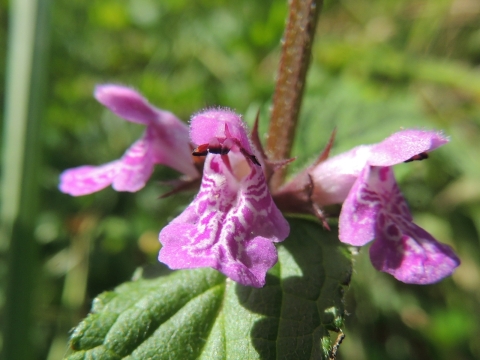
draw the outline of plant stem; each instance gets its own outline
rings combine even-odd
[[[322,0],[289,0],[289,14],[284,36],[280,63],[274,95],[272,111],[267,143],[267,153],[272,160],[281,160],[290,157],[294,136],[302,99],[307,71],[308,69],[318,16],[321,12]],[[273,175],[270,185],[273,189],[278,188],[283,183],[285,172],[281,169]]]
[[[0,188],[2,200],[0,211],[0,254],[1,282],[6,297],[2,312],[3,347],[0,355],[2,359],[17,360],[37,358],[33,330],[34,314],[38,312],[37,281],[41,272],[38,263],[37,244],[34,235],[39,206],[39,183],[42,176],[40,166],[40,124],[43,108],[47,74],[46,67],[50,6],[50,0],[19,0],[11,2],[8,46],[3,143],[2,182]]]

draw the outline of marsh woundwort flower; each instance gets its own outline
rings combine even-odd
[[[158,259],[174,269],[204,267],[215,268],[240,284],[258,287],[264,286],[266,273],[277,261],[277,254],[274,243],[285,240],[289,233],[289,225],[272,200],[263,171],[254,149],[251,145],[241,118],[230,110],[216,109],[203,112],[196,115],[191,119],[191,140],[197,147],[194,154],[206,156],[202,181],[199,193],[185,211],[165,227],[160,234],[160,241],[163,245]]]
[[[120,159],[98,166],[82,166],[64,171],[61,175],[59,188],[63,192],[75,196],[86,195],[103,189],[111,184],[116,191],[125,191],[134,192],[140,190],[151,176],[155,164],[162,164],[170,167],[192,178],[198,177],[199,174],[192,161],[188,129],[186,125],[170,112],[158,109],[149,104],[139,93],[127,87],[116,85],[102,85],[96,87],[94,94],[96,99],[117,115],[128,121],[144,125],[146,129],[142,137],[133,144]]]
[[[403,130],[392,135],[378,144],[358,146],[349,151],[313,165],[302,172],[277,192],[284,199],[287,195],[305,198],[307,192],[311,206],[323,206],[343,203],[339,221],[339,237],[342,242],[356,246],[361,246],[375,239],[370,249],[371,262],[377,269],[391,274],[399,280],[408,283],[423,284],[434,283],[451,274],[460,262],[450,247],[437,241],[427,232],[415,224],[395,180],[391,166],[404,162],[426,158],[428,153],[449,141],[442,133],[419,130]]]

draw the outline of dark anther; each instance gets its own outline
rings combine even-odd
[[[192,155],[195,156],[205,156],[207,155],[209,150],[208,148],[208,144],[202,144],[204,145],[200,145],[193,150]]]
[[[205,156],[209,153],[213,154],[226,155],[230,152],[230,148],[222,146],[209,146],[209,144],[202,144],[195,148],[192,153],[193,156]],[[261,166],[261,165],[255,156],[247,153],[242,147],[240,150],[244,156],[249,158],[255,165]]]
[[[259,166],[261,166],[261,165],[257,159],[254,155],[250,155],[250,159],[251,159],[253,163]]]
[[[192,154],[194,156],[206,156],[208,154],[208,150],[206,150],[201,152],[199,151],[193,151]]]
[[[213,154],[216,154],[225,155],[229,153],[230,149],[222,147],[209,147],[208,151]]]
[[[405,162],[406,163],[414,161],[420,161],[428,158],[428,154],[426,152],[422,152],[422,153],[415,155],[409,159],[403,162]]]

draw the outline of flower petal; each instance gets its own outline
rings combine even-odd
[[[454,269],[459,266],[460,261],[451,248],[447,245],[438,242],[427,232],[413,223],[409,222],[393,222],[390,217],[385,224],[377,230],[376,240],[370,248],[370,256],[372,263],[377,270],[383,271],[389,273],[402,282],[414,284],[429,284],[437,282],[453,273]]]
[[[375,238],[370,250],[370,256],[373,264],[377,269],[391,274],[399,280],[407,283],[424,284],[436,282],[451,274],[460,262],[449,246],[439,243],[427,232],[413,223],[411,214],[395,180],[393,170],[389,167],[373,167],[367,166],[359,177],[347,199],[343,205],[340,217],[340,241],[359,246]]]
[[[250,174],[238,181],[219,155],[208,155],[205,163],[204,174],[200,191],[195,199],[180,216],[175,219],[161,231],[159,238],[163,245],[158,259],[174,269],[203,267],[207,266],[217,269],[232,279],[244,285],[262,287],[265,283],[266,272],[277,262],[277,254],[273,242],[283,241],[289,234],[289,225],[273,202],[260,166],[252,165]]]
[[[159,117],[155,123],[147,127],[146,131],[150,139],[153,160],[155,164],[162,164],[170,167],[192,178],[198,178],[200,175],[195,166],[193,160],[191,153],[191,149],[188,128],[184,123],[179,120],[172,114],[163,112],[161,117]]]
[[[147,125],[155,121],[158,116],[158,109],[149,104],[146,99],[133,89],[124,86],[109,84],[95,86],[94,97],[102,104],[110,109],[115,114],[129,121]]]
[[[373,147],[368,163],[373,166],[391,166],[409,160],[414,156],[422,153],[429,152],[447,143],[450,140],[441,132],[410,129],[397,132],[387,138]]]
[[[371,153],[372,146],[363,145],[354,148],[349,151],[333,157],[315,166],[309,173],[310,174],[314,185],[311,197],[316,204],[322,206],[342,203],[346,198],[349,192],[359,175],[366,165]]]
[[[231,138],[238,141],[238,145],[252,155],[252,150],[245,126],[240,116],[228,109],[212,109],[197,114],[192,117],[190,127],[190,138],[195,145],[209,144],[212,139],[224,139]],[[229,130],[225,130],[227,126]]]
[[[111,184],[113,180],[120,170],[122,166],[121,161],[117,160],[100,166],[83,166],[66,170],[60,176],[59,190],[63,192],[75,196],[80,196],[90,194],[103,189]]]
[[[370,166],[365,166],[355,182],[343,204],[339,219],[339,238],[342,242],[356,246],[360,246],[364,245],[373,239],[375,235],[375,227],[381,205],[381,199],[376,190],[375,185],[369,182],[374,178],[370,176]]]
[[[112,187],[117,191],[124,191],[135,192],[143,188],[153,172],[154,163],[151,148],[152,139],[146,133],[143,137],[136,141],[125,153],[120,161],[120,167],[118,173],[113,180]]]

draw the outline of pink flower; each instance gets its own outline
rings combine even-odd
[[[166,165],[192,178],[199,176],[192,160],[187,126],[171,113],[156,108],[151,105],[137,92],[129,88],[116,85],[102,85],[96,87],[94,95],[96,99],[117,115],[131,122],[146,125],[146,129],[142,137],[133,144],[125,153],[122,158],[100,166],[83,166],[66,170],[61,174],[59,187],[62,192],[75,196],[85,195],[101,190],[111,184],[116,191],[125,191],[134,192],[140,190],[152,174],[154,164],[161,164]]]
[[[438,242],[427,232],[414,223],[406,203],[396,183],[391,167],[366,166],[355,183],[342,206],[339,222],[339,237],[342,242],[357,246],[361,246],[375,239],[370,249],[370,256],[372,263],[377,270],[389,273],[402,282],[417,284],[427,284],[436,282],[451,274],[460,263],[458,258],[449,246]]]
[[[204,173],[199,193],[185,211],[165,227],[160,233],[159,240],[163,245],[158,258],[172,269],[211,267],[220,271],[235,281],[247,286],[262,287],[265,283],[266,272],[277,262],[277,252],[273,243],[282,241],[289,235],[289,225],[273,202],[262,169],[248,138],[245,127],[240,117],[230,110],[208,110],[193,117],[191,123],[191,139],[198,147],[194,150],[194,154],[207,156],[204,167]]]
[[[370,257],[375,268],[391,274],[399,280],[408,283],[423,284],[434,283],[451,274],[460,262],[451,248],[438,242],[428,233],[414,223],[405,201],[396,183],[391,166],[400,163],[427,158],[427,153],[449,141],[442,133],[418,130],[403,130],[392,135],[380,143],[373,145],[363,145],[310,167],[279,190],[280,199],[293,195],[305,197],[305,189],[309,189],[308,199],[316,207],[339,203],[343,203],[339,219],[339,237],[342,242],[356,246],[361,246],[375,239],[370,249]]]

